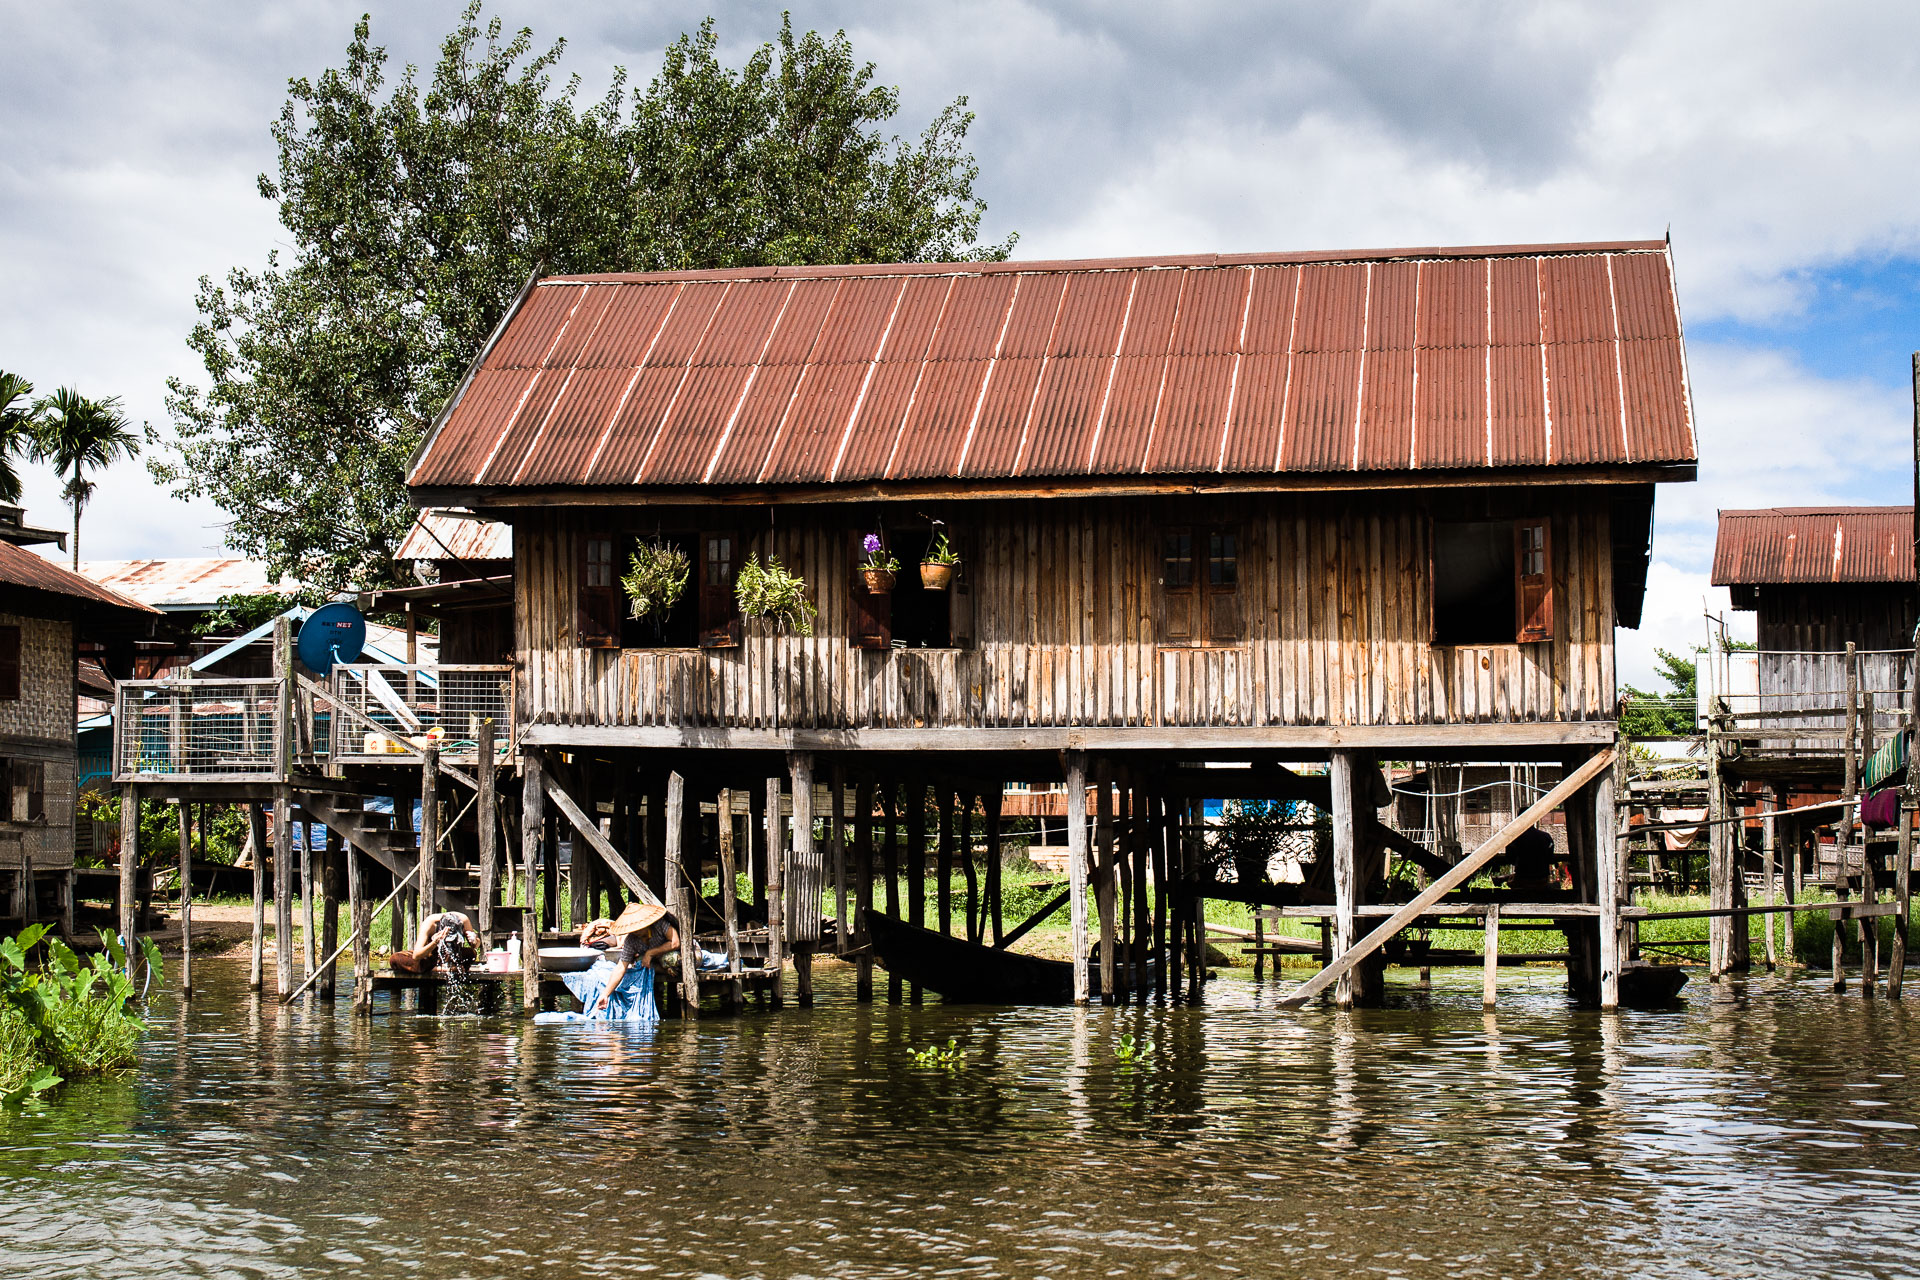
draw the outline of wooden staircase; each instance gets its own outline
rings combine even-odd
[[[419,858],[418,834],[414,831],[394,828],[392,815],[366,811],[363,798],[358,794],[296,790],[294,802],[312,818],[322,823],[333,835],[400,877],[412,874]],[[442,849],[435,877],[434,909],[461,911],[477,921],[479,896],[478,868],[471,865],[456,865],[449,851]],[[521,907],[496,903],[493,913],[495,934],[520,928]]]

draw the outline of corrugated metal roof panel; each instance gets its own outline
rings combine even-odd
[[[263,561],[228,557],[85,561],[79,565],[78,575],[139,603],[165,609],[209,608],[225,596],[276,591],[291,594],[297,587],[291,580],[273,581]]]
[[[0,585],[61,596],[92,606],[104,606],[138,615],[158,616],[159,611],[12,543],[0,541]],[[28,601],[17,600],[11,606],[24,609]]]
[[[455,559],[469,561],[505,560],[512,558],[512,525],[486,519],[461,511],[426,509],[417,513],[413,526],[408,530],[395,554],[395,561]]]
[[[1712,578],[1713,585],[1853,583],[1913,583],[1915,578],[1913,507],[1831,507],[1827,508],[1782,508],[1720,511]]]
[[[917,264],[554,278],[533,288],[417,462],[409,481],[417,486],[854,483],[879,479],[1494,467],[1693,462],[1695,450],[1669,260],[1662,243],[999,264]]]

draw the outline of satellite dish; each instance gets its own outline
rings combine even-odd
[[[334,602],[313,611],[301,626],[296,639],[296,649],[299,660],[318,676],[325,677],[336,663],[353,663],[363,654],[366,638],[366,620],[353,604]]]

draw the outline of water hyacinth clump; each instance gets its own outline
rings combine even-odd
[[[133,1066],[145,1022],[126,1008],[137,994],[124,951],[116,937],[102,930],[102,950],[83,960],[58,938],[48,938],[45,965],[35,969],[29,958],[47,933],[47,925],[36,923],[15,937],[0,940],[0,1103],[17,1103],[34,1097],[71,1078],[117,1071]],[[140,939],[149,972],[158,974],[161,960],[151,939]]]

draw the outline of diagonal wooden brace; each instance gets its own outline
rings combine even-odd
[[[1495,859],[1512,842],[1569,797],[1612,765],[1616,753],[1611,747],[1592,757],[1476,850],[1376,928],[1281,1000],[1278,1007],[1297,1009],[1365,958]]]

